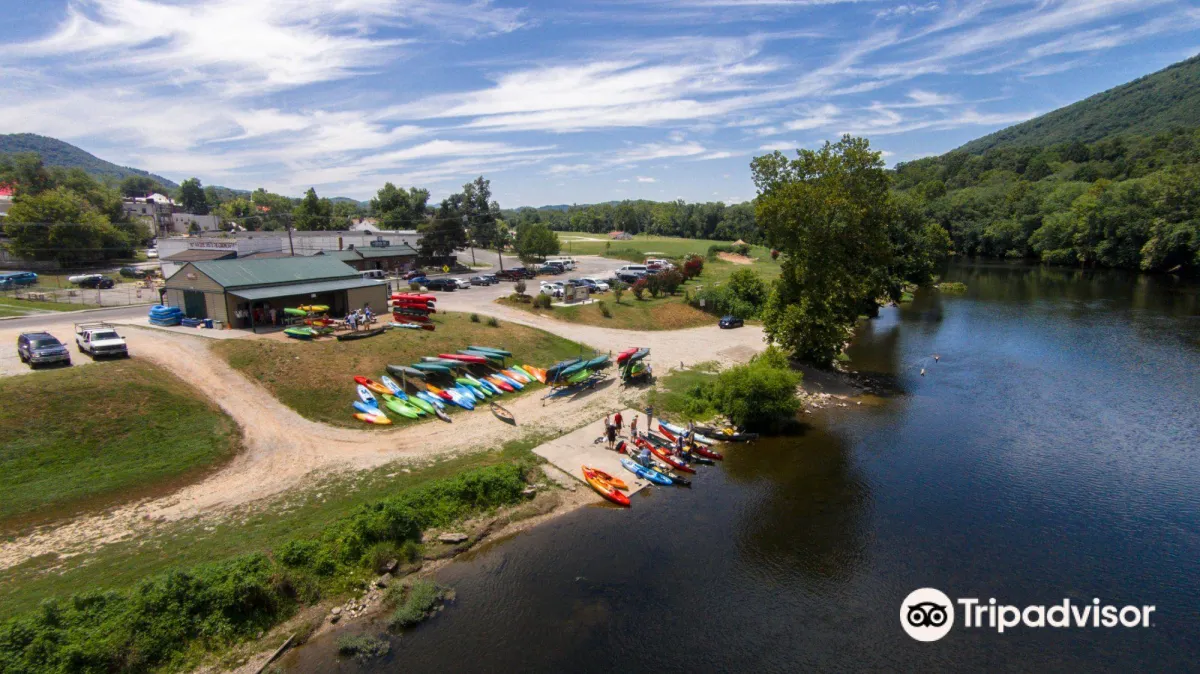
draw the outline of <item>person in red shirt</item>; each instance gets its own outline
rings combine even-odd
[[[618,435],[623,429],[623,418],[620,412],[617,412],[613,418],[613,422],[616,428]]]

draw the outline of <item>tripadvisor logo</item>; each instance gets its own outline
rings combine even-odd
[[[946,636],[954,625],[956,616],[955,603],[961,608],[962,628],[994,629],[1000,634],[1013,627],[1042,628],[1080,628],[1151,627],[1150,615],[1157,608],[1152,605],[1118,607],[1113,605],[1103,605],[1097,597],[1091,603],[1075,604],[1069,598],[1052,605],[1033,605],[1022,607],[1000,604],[993,598],[984,603],[975,598],[960,598],[955,602],[942,592],[933,588],[920,588],[909,594],[902,603],[900,613],[901,624],[906,633],[915,640],[927,642],[937,641]]]

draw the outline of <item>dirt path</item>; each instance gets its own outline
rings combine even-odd
[[[754,260],[746,256],[730,253],[721,252],[717,254],[720,259],[734,264],[743,265],[748,265],[753,264]]]
[[[500,422],[483,409],[456,417],[452,425],[434,421],[385,433],[336,428],[306,420],[276,400],[266,390],[241,376],[208,349],[209,339],[150,329],[129,329],[126,336],[135,357],[147,358],[192,384],[218,404],[244,431],[246,451],[212,477],[165,497],[126,505],[104,513],[82,516],[0,544],[0,569],[8,568],[34,556],[49,553],[71,556],[132,536],[161,522],[222,514],[226,509],[270,497],[306,482],[313,473],[347,469],[364,469],[399,460],[419,461],[446,454],[492,447],[532,432],[577,428],[619,407],[622,395],[633,395],[613,380],[583,395],[545,401],[536,392],[504,403],[519,421],[516,428]],[[563,323],[490,304],[473,310],[578,340],[602,350],[615,352],[632,345],[652,348],[651,362],[660,373],[672,367],[705,361],[740,362],[763,348],[761,329],[753,328],[725,332],[712,327],[670,332],[639,333]]]

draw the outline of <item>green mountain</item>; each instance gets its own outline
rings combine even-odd
[[[1200,126],[1200,55],[1157,72],[1111,89],[1052,112],[972,141],[958,149],[976,155],[990,149],[1009,147],[1042,147],[1074,141],[1090,143],[1117,135],[1150,135],[1180,127],[1191,128]]]
[[[35,152],[40,155],[45,165],[69,168],[80,168],[89,174],[99,178],[112,177],[120,180],[130,176],[148,176],[168,188],[178,188],[177,183],[158,175],[152,174],[140,169],[120,166],[101,159],[75,146],[60,140],[34,134],[23,133],[19,134],[0,134],[0,154],[28,152]]]

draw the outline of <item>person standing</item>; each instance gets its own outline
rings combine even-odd
[[[630,437],[636,440],[637,436],[638,414],[634,414],[631,421],[630,430]]]
[[[620,412],[618,411],[613,418],[613,422],[616,430],[616,434],[620,434],[623,429],[623,418]]]
[[[278,325],[278,316],[276,308],[273,305],[269,310],[269,315],[270,321],[273,326]]]
[[[653,428],[652,421],[654,411],[653,406],[647,406],[645,409],[647,420],[646,426],[647,432],[652,432]]]
[[[608,448],[609,450],[613,450],[615,447],[617,432],[617,428],[615,424],[609,424],[606,431]]]

